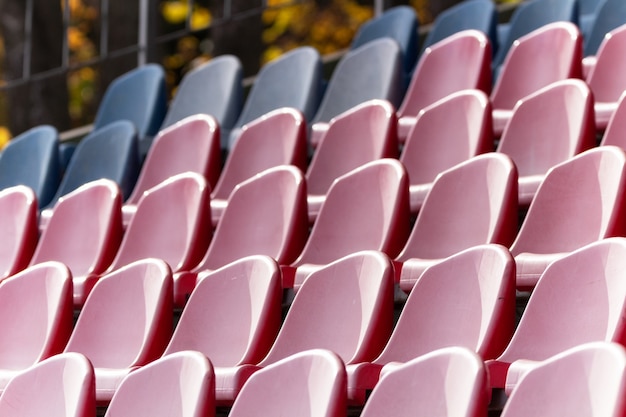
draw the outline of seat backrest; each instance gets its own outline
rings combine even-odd
[[[236,142],[233,144],[216,185],[212,189],[211,199],[221,199],[226,200],[236,185],[267,169],[281,165],[294,165],[301,169],[305,168],[306,164],[307,152],[306,138],[307,132],[306,120],[301,112],[293,108],[286,107],[271,111],[250,122],[243,126]]]
[[[626,150],[626,92],[624,92],[619,99],[617,106],[612,115],[608,123],[600,144],[601,146],[610,145],[619,147]]]
[[[267,356],[259,365],[266,366],[301,351],[318,348],[332,350],[347,364],[374,360],[387,341],[391,331],[393,319],[393,268],[388,257],[377,251],[362,251],[346,256],[311,273],[304,281],[292,302],[275,342]]]
[[[622,416],[626,411],[624,400],[626,393],[626,353],[623,346],[612,343],[588,343],[562,352],[546,360],[527,372],[508,398],[502,413],[502,417],[512,417],[534,415],[576,415],[599,416]]]
[[[6,188],[0,191],[0,236],[4,237],[0,240],[0,280],[8,277],[24,269],[30,262],[38,242],[38,218],[37,199],[32,189],[19,185]]]
[[[216,269],[243,257],[253,255],[266,255],[276,259],[280,265],[290,264],[299,255],[308,235],[308,222],[306,196],[306,183],[300,170],[295,167],[282,165],[262,172],[236,186],[229,197],[227,206],[218,224],[206,255],[196,270]]]
[[[589,35],[585,40],[584,47],[584,57],[589,56],[596,55],[607,34],[622,25],[626,24],[626,2],[619,0],[603,0],[602,4],[598,7]]]
[[[88,359],[79,353],[66,353],[57,355],[33,366],[11,379],[0,399],[0,414],[9,417],[34,417],[47,414],[62,417],[96,417],[96,411],[94,370]]]
[[[593,93],[596,102],[617,102],[620,97],[626,88],[626,83],[622,76],[626,70],[626,59],[624,59],[624,52],[626,49],[626,24],[624,24],[606,34],[604,39],[597,52],[597,61],[588,75],[587,81]],[[625,8],[624,6],[626,16],[626,5]]]
[[[196,173],[188,172],[176,175],[145,192],[137,206],[137,210],[127,227],[117,254],[109,270],[114,270],[135,261],[149,257],[163,259],[175,271],[187,271],[196,266],[204,254],[211,238],[210,191],[204,178]]]
[[[190,116],[200,114],[211,115],[223,129],[230,129],[234,125],[240,113],[243,100],[243,73],[242,64],[235,55],[220,55],[205,63],[200,65],[186,73],[177,87],[176,93],[171,102],[161,128],[166,128]]]
[[[492,91],[491,98],[494,109],[513,109],[518,100],[554,82],[569,78],[581,78],[582,72],[582,38],[578,28],[571,22],[554,22],[541,27],[516,40],[512,45],[502,65],[501,71]],[[540,3],[546,0],[534,0],[531,4]]]
[[[374,99],[388,100],[393,106],[398,106],[402,98],[403,84],[401,53],[399,45],[394,40],[387,38],[382,38],[374,40],[346,53],[340,60],[333,72],[317,112],[310,122],[328,122],[334,117],[361,103]]]
[[[112,122],[120,120],[128,120],[132,122],[137,130],[139,138],[156,135],[164,119],[167,108],[167,101],[165,79],[165,72],[159,64],[148,64],[129,71],[115,79],[107,88],[98,108],[94,123],[94,128],[98,129]]]
[[[123,235],[121,216],[122,197],[118,185],[110,180],[104,179],[90,182],[61,197],[55,206],[53,213],[46,228],[42,233],[30,263],[32,265],[47,261],[58,261],[68,266],[75,278],[94,274],[98,275],[103,273],[109,266],[116,254]]]
[[[160,357],[171,336],[173,323],[173,295],[171,270],[164,261],[152,258],[147,258],[125,266],[100,278],[90,293],[82,309],[66,347],[65,352],[78,352],[87,356],[95,368],[125,368],[144,365]]]
[[[507,246],[513,241],[517,228],[517,184],[518,180],[516,167],[508,156],[492,152],[477,156],[459,164],[439,174],[436,178],[431,189],[427,195],[408,239],[402,251],[396,259],[403,262],[411,258],[434,259],[444,258],[473,246],[490,243],[496,243]]]
[[[282,288],[280,271],[276,261],[269,257],[256,255],[243,258],[216,270],[199,274],[197,283],[185,307],[164,355],[185,350],[199,351],[211,358],[212,365],[219,367],[232,367],[244,364],[256,364],[263,359],[274,341],[281,323]]]
[[[309,165],[306,175],[308,191],[309,195],[325,195],[335,179],[368,162],[379,159],[396,157],[398,152],[397,133],[397,119],[394,108],[387,100],[371,100],[354,107],[331,119],[328,129],[322,138]]]
[[[12,139],[3,150],[0,159],[0,190],[18,185],[25,185],[34,191],[40,208],[45,207],[50,201],[56,192],[61,179],[61,173],[58,132],[51,126],[39,126],[29,130]]]
[[[489,65],[492,53],[490,43],[485,34],[476,30],[466,30],[461,32],[454,34],[427,48],[421,56],[411,80],[410,84],[398,111],[398,116],[416,116],[421,109],[457,91],[468,89],[477,89],[487,92],[491,90],[491,73]]]
[[[25,369],[44,359],[63,351],[70,335],[73,319],[71,274],[66,266],[58,262],[46,262],[28,268],[0,283],[0,301],[8,313],[0,316],[0,327],[3,336],[0,340],[0,369],[11,370]]]
[[[430,352],[415,358],[404,364],[392,367],[386,370],[369,397],[361,414],[362,417],[427,417],[436,415],[454,417],[478,417],[487,415],[487,374],[482,360],[471,350],[460,347],[447,347]]]
[[[186,172],[195,172],[204,177],[211,187],[215,186],[221,170],[220,129],[217,121],[213,116],[198,114],[184,119],[161,131],[155,138],[147,154],[135,186],[127,202],[136,205],[147,190],[158,185],[172,176]]]
[[[120,120],[109,124],[93,131],[79,142],[70,160],[58,190],[46,208],[52,208],[61,197],[89,182],[104,179],[108,179],[118,184],[122,193],[123,199],[128,198],[134,186],[141,167],[139,154],[137,133],[132,123],[126,120]]]
[[[296,354],[254,373],[243,386],[229,413],[230,417],[242,417],[254,415],[288,415],[306,417],[340,417],[345,416],[347,404],[346,396],[347,388],[347,379],[344,364],[333,352],[318,349]]]
[[[128,415],[149,415],[155,417],[203,417],[215,415],[215,386],[214,371],[211,363],[203,354],[193,351],[181,351],[156,360],[127,375],[120,384],[107,409],[105,416]]]
[[[369,42],[380,38],[387,37],[394,39],[400,47],[402,55],[404,72],[408,74],[411,72],[416,62],[418,50],[418,41],[417,39],[419,22],[414,8],[404,5],[392,7],[380,15],[371,19],[360,26],[351,43],[350,49],[355,49]]]
[[[531,204],[511,249],[513,256],[526,252],[538,254],[561,253],[570,252],[594,241],[612,236],[623,236],[625,231],[624,212],[626,155],[623,150],[612,146],[602,146],[584,152],[550,169],[541,184]]]

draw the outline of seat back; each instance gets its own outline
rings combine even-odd
[[[377,356],[387,341],[393,325],[393,268],[388,257],[377,251],[362,251],[346,256],[311,273],[304,281],[295,296],[272,348],[260,365],[267,366],[298,352],[318,348],[332,350],[347,364],[373,360]]]
[[[59,185],[61,178],[61,173],[58,132],[51,126],[38,126],[27,131],[12,139],[3,150],[0,159],[0,190],[18,185],[24,185],[32,189],[36,195],[39,208],[45,207],[53,197]]]
[[[243,258],[216,270],[199,274],[198,281],[185,307],[164,355],[185,350],[199,351],[211,358],[212,365],[219,367],[232,367],[243,364],[256,364],[264,358],[275,339],[281,322],[282,291],[280,270],[276,262],[271,257],[257,255]]]
[[[601,146],[611,145],[619,147],[624,150],[626,150],[626,92],[621,95],[616,108],[608,123],[600,144]]]
[[[487,374],[482,361],[475,353],[468,349],[459,347],[449,347],[436,350],[415,358],[404,364],[392,367],[386,370],[369,397],[361,415],[363,417],[407,417],[412,416],[427,417],[436,415],[454,417],[478,417],[487,415],[487,406],[489,401],[487,397]]]
[[[166,356],[142,367],[126,376],[122,381],[108,407],[105,416],[128,415],[149,415],[155,417],[203,417],[215,415],[215,383],[213,367],[207,358],[199,352],[189,351],[183,351]]]
[[[32,189],[19,185],[10,187],[0,191],[0,235],[4,238],[0,239],[0,280],[8,277],[22,270],[29,264],[38,242],[38,231],[37,218],[38,214],[37,199]]]
[[[116,256],[109,270],[114,270],[135,261],[145,258],[158,258],[166,261],[173,271],[187,271],[196,266],[204,254],[211,238],[210,191],[204,178],[196,173],[187,172],[177,175],[146,191],[137,206],[137,210],[129,223]]]
[[[587,81],[593,93],[596,102],[617,102],[626,88],[626,83],[623,79],[622,75],[626,70],[626,60],[623,53],[626,49],[626,25],[624,24],[606,34],[604,39],[597,52],[597,61],[588,75]],[[626,21],[626,6],[622,5],[625,10],[625,23]]]
[[[328,417],[338,417],[345,416],[347,404],[346,396],[347,378],[342,361],[333,352],[322,350],[313,350],[296,354],[281,361],[256,372],[248,379],[235,401],[229,413],[230,417],[241,417],[253,415],[289,415],[305,417],[323,416]]]
[[[603,0],[597,11],[588,37],[586,37],[584,45],[584,57],[589,56],[596,55],[607,34],[620,26],[626,24],[626,3],[619,0]]]
[[[38,364],[14,377],[7,386],[0,399],[0,414],[9,417],[34,417],[47,414],[62,417],[95,417],[96,413],[95,392],[95,380],[94,371],[88,359],[77,353],[67,353],[54,356]]]

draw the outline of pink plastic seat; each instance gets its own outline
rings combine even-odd
[[[66,353],[54,356],[39,363],[19,374],[10,381],[0,399],[0,414],[4,417],[38,417],[45,415],[60,417],[96,417],[94,378],[94,371],[89,361],[84,356],[77,353]]]
[[[487,415],[488,396],[487,392],[487,375],[482,360],[471,350],[459,347],[447,347],[430,352],[397,366],[389,366],[371,394],[361,413],[361,417],[426,417],[437,416],[460,417],[483,417]]]
[[[137,209],[137,205],[145,192],[175,175],[187,172],[193,172],[203,175],[212,190],[216,185],[221,169],[220,130],[217,121],[211,116],[203,114],[188,117],[161,131],[155,138],[147,154],[135,186],[123,207],[124,225],[127,225]]]
[[[366,164],[336,179],[330,188],[327,196],[300,256],[288,266],[283,267],[283,286],[297,291],[307,275],[311,272],[342,257],[363,250],[374,250],[383,252],[392,258],[398,254],[408,235],[409,229],[408,177],[402,164],[396,159],[380,159]]]
[[[18,373],[51,356],[63,351],[72,330],[73,311],[72,306],[72,290],[71,275],[67,267],[58,262],[45,262],[25,269],[0,283],[0,303],[4,313],[0,315],[0,384],[0,391],[2,391],[10,379]]]
[[[256,365],[264,358],[274,341],[281,323],[282,293],[280,270],[275,260],[265,256],[250,256],[234,262],[214,271],[199,274],[198,283],[185,306],[170,342],[163,355],[168,355],[178,351],[189,350],[199,351],[209,357],[215,369],[217,392],[216,396],[220,403],[231,403],[249,375],[249,367],[241,365]]]
[[[191,351],[182,351],[161,358],[131,373],[124,378],[108,406],[105,417],[122,416],[183,417],[210,417],[215,415],[214,393],[215,385],[212,365],[206,357],[199,352]]]
[[[18,185],[0,191],[0,233],[2,237],[0,245],[0,281],[22,270],[28,266],[38,241],[38,233],[37,218],[38,208],[36,196],[30,188]]]
[[[427,267],[436,263],[447,257],[473,246],[492,243],[501,244],[508,247],[515,237],[518,219],[517,206],[517,171],[511,159],[506,155],[492,152],[474,157],[451,168],[438,175],[422,206],[407,242],[399,255],[395,258],[396,276],[403,291],[410,292],[418,278]]]
[[[596,144],[593,109],[593,95],[584,81],[569,79],[553,83],[519,100],[513,110],[511,118],[502,135],[496,151],[506,154],[512,158],[518,170],[519,178],[519,204],[525,208],[529,205],[546,173],[549,169],[583,151],[592,148]]]
[[[586,151],[554,167],[550,170],[541,184],[511,248],[517,264],[517,289],[531,290],[549,263],[589,243],[612,236],[624,236],[626,232],[624,219],[626,182],[626,155],[623,150],[612,146],[603,146]]]
[[[410,205],[412,213],[417,213],[422,206],[425,196],[431,188],[434,180],[439,173],[478,154],[493,151],[492,118],[491,104],[485,93],[479,90],[463,90],[452,94],[422,109],[415,119],[415,124],[409,133],[399,159],[407,169],[410,182]]]
[[[600,145],[603,146],[610,145],[619,147],[622,149],[626,150],[626,90],[618,101],[617,106],[610,119],[601,140]]]
[[[302,170],[306,168],[307,146],[306,138],[307,126],[302,113],[292,108],[282,108],[268,113],[246,124],[241,130],[237,140],[229,153],[220,177],[211,194],[211,208],[214,227],[217,224],[227,204],[229,196],[236,185],[269,168],[282,165],[294,165]]]
[[[122,198],[119,187],[112,181],[105,179],[91,182],[60,198],[56,204],[47,226],[42,234],[30,264],[33,265],[47,261],[57,261],[67,265],[72,273],[74,298],[74,306],[81,307],[92,285],[85,286],[86,283],[93,283],[110,265],[117,252],[123,233],[121,214]]]
[[[504,352],[495,360],[487,361],[492,388],[504,388],[508,372],[527,361],[540,361],[579,344],[595,341],[611,341],[622,343],[626,341],[623,317],[626,313],[626,281],[623,276],[626,265],[626,238],[612,238],[595,242],[554,261],[546,268],[529,299],[518,326],[510,342]]]
[[[623,25],[606,34],[597,54],[597,59],[595,64],[588,74],[587,79],[589,86],[593,92],[595,100],[595,118],[596,128],[601,131],[605,129],[611,116],[615,110],[620,97],[626,89],[626,81],[623,76],[626,70],[626,61],[625,57],[626,45],[626,25]]]
[[[438,349],[453,346],[460,346],[475,352],[483,359],[497,358],[507,345],[513,332],[515,323],[515,264],[513,258],[505,247],[498,245],[480,245],[451,256],[426,269],[408,296],[389,341],[379,356],[370,363],[359,363],[347,366],[348,376],[348,396],[350,401],[360,404],[365,403],[366,393],[377,385],[380,369],[391,362],[408,362],[412,359]]]
[[[501,417],[518,417],[534,415],[553,416],[557,415],[584,416],[622,416],[626,414],[626,353],[623,346],[611,343],[588,343],[562,352],[542,362],[526,374],[513,391],[502,412]]]
[[[161,356],[171,336],[173,323],[172,286],[171,271],[167,264],[161,260],[149,258],[128,265],[100,278],[89,295],[82,309],[66,347],[65,352],[78,352],[87,356],[95,368],[96,382],[96,401],[100,404],[105,404],[110,401],[122,379],[133,370],[154,360]]]
[[[331,119],[327,130],[322,137],[313,156],[306,174],[308,193],[308,204],[309,218],[311,222],[315,221],[329,189],[335,179],[368,162],[383,158],[395,158],[398,154],[397,131],[397,120],[394,108],[388,101],[380,100],[371,100],[350,109]]]
[[[264,255],[272,257],[280,265],[289,265],[300,253],[308,235],[308,226],[306,200],[306,184],[301,171],[294,166],[280,166],[264,171],[236,186],[229,198],[229,202],[216,229],[210,245],[199,265],[175,274],[175,304],[182,307],[195,286],[197,273],[208,270],[214,270],[241,258],[253,255]]]
[[[570,78],[582,78],[582,37],[579,30],[575,24],[568,22],[562,21],[548,24],[531,32],[515,41],[508,52],[491,95],[494,112],[493,116],[494,134],[500,136],[511,117],[513,109],[518,100],[554,82]]]
[[[271,416],[328,417],[344,417],[346,413],[346,376],[342,361],[336,354],[325,350],[317,349],[295,354],[264,369],[259,371],[252,376],[245,385],[230,411],[229,417],[244,417],[256,415]]]
[[[478,30],[465,30],[452,35],[425,49],[418,63],[405,96],[398,110],[399,124],[398,131],[399,141],[403,144],[415,122],[416,117],[422,109],[455,92],[467,89],[477,89],[488,93],[491,89],[491,69],[490,65],[492,53],[491,45],[486,35]]]

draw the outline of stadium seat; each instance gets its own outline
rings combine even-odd
[[[517,287],[521,290],[531,290],[549,263],[568,253],[592,242],[612,236],[626,236],[624,217],[625,204],[626,156],[623,150],[612,146],[602,146],[584,152],[550,169],[540,186],[534,199],[530,206],[515,240],[510,249],[516,260],[517,268]]]
[[[214,393],[215,385],[212,365],[208,359],[199,352],[189,351],[181,351],[156,360],[127,375],[121,382],[106,411],[105,417],[123,416],[180,417],[215,417]]]
[[[582,37],[579,30],[574,24],[567,22],[556,22],[541,27],[516,40],[512,45],[503,63],[491,95],[491,99],[494,111],[493,122],[495,135],[499,137],[502,133],[511,116],[514,107],[518,100],[554,82],[570,78],[582,78]],[[545,0],[535,0],[524,4],[538,4]]]
[[[0,399],[0,414],[4,417],[38,417],[44,415],[49,415],[57,417],[96,417],[94,378],[94,370],[88,359],[77,353],[66,353],[57,355],[39,363],[17,375],[10,381]]]
[[[137,205],[146,191],[158,185],[172,176],[188,172],[194,172],[204,177],[212,190],[215,185],[221,172],[220,127],[213,116],[199,114],[183,119],[158,133],[144,161],[135,186],[122,208],[124,224],[126,227],[137,209]]]
[[[347,53],[340,59],[331,76],[317,112],[310,122],[312,128],[310,138],[310,145],[316,147],[324,131],[327,130],[328,124],[332,118],[360,104],[373,99],[388,100],[395,108],[400,104],[404,90],[400,47],[393,39],[381,38],[369,42]]]
[[[283,266],[283,286],[297,291],[307,275],[311,272],[338,259],[358,251],[371,250],[381,251],[392,258],[398,254],[406,240],[410,227],[409,222],[408,177],[404,168],[398,160],[390,159],[380,159],[366,164],[336,179],[331,186],[300,256],[288,266]]]
[[[625,398],[626,394],[626,353],[623,346],[613,343],[596,342],[580,345],[556,354],[542,362],[527,372],[512,392],[501,414],[502,417],[519,417],[533,415],[623,416],[626,412]]]
[[[32,189],[19,185],[0,190],[0,234],[2,238],[0,242],[0,281],[22,270],[28,266],[38,243],[37,208],[37,199]]]
[[[98,280],[83,306],[64,352],[76,352],[84,354],[94,366],[96,378],[96,401],[100,404],[108,404],[122,379],[137,367],[145,365],[161,356],[171,336],[173,326],[172,281],[170,268],[162,260],[148,258],[130,264],[106,275]]]
[[[229,417],[245,417],[254,415],[314,417],[318,416],[337,417],[342,417],[346,415],[346,378],[342,361],[332,352],[325,350],[318,349],[295,354],[264,369],[259,371],[249,379],[229,412]]]
[[[626,150],[626,92],[624,92],[618,101],[617,106],[610,118],[604,133],[600,142],[601,146],[611,145],[619,147],[622,149]]]
[[[607,0],[578,0],[578,9],[579,14],[578,19],[578,25],[585,40],[585,46],[591,36],[591,35],[595,21],[598,15],[599,10],[606,1]]]
[[[529,299],[513,337],[503,353],[496,360],[487,360],[491,387],[504,389],[508,372],[516,372],[528,365],[528,361],[540,361],[579,344],[595,341],[612,341],[624,344],[624,323],[621,319],[626,312],[626,282],[623,278],[623,272],[626,265],[626,238],[611,238],[592,243],[554,261],[545,270],[539,279]]]
[[[99,129],[112,122],[122,120],[127,120],[132,122],[137,130],[139,141],[140,156],[145,156],[151,144],[152,139],[158,132],[165,116],[167,109],[167,102],[165,78],[165,72],[159,64],[147,64],[134,69],[116,78],[107,88],[98,107],[94,122],[94,129]]]
[[[389,341],[379,356],[370,363],[358,363],[347,366],[348,376],[348,399],[358,404],[365,402],[367,392],[376,386],[381,368],[390,363],[402,363],[435,350],[451,346],[463,347],[474,352],[484,359],[492,359],[498,357],[507,345],[513,332],[515,323],[515,262],[506,247],[491,244],[476,246],[453,255],[426,269],[414,286],[404,305]]]
[[[228,149],[232,150],[233,146],[240,134],[243,126],[274,110],[286,107],[294,108],[302,113],[306,121],[312,120],[320,103],[322,92],[322,63],[319,53],[314,48],[305,46],[294,49],[285,53],[278,58],[267,63],[259,71],[247,97],[241,113],[228,137],[224,138],[228,143]]]
[[[506,155],[492,152],[474,157],[447,170],[438,175],[425,199],[406,244],[395,260],[396,277],[403,291],[410,292],[418,278],[426,268],[453,254],[477,245],[493,243],[501,244],[508,247],[515,237],[518,221],[517,188],[517,171],[511,159]]]
[[[327,129],[322,135],[306,172],[308,202],[309,222],[314,222],[334,180],[366,163],[383,158],[397,158],[398,154],[397,129],[397,119],[394,107],[386,100],[371,100],[354,107],[331,119]]]
[[[421,56],[418,62],[407,91],[398,109],[399,124],[398,131],[398,136],[400,143],[404,142],[415,122],[415,118],[423,108],[455,92],[467,89],[478,89],[488,93],[491,89],[491,73],[489,64],[492,56],[490,43],[485,34],[476,30],[466,30],[455,34],[427,48]]]
[[[306,184],[302,173],[298,168],[291,166],[280,166],[264,171],[236,186],[229,198],[228,203],[217,226],[212,240],[203,258],[195,268],[183,269],[174,275],[175,306],[183,306],[187,298],[195,286],[197,274],[206,270],[214,270],[241,258],[253,255],[264,255],[272,257],[281,265],[289,265],[300,253],[308,235],[308,225],[306,199]]]
[[[422,206],[425,196],[431,188],[434,180],[439,173],[474,156],[494,150],[492,130],[492,112],[489,100],[485,93],[479,90],[463,90],[452,94],[422,109],[416,117],[414,126],[409,133],[399,158],[407,170],[410,182],[410,205],[412,214],[416,214]]]
[[[199,273],[197,284],[185,306],[172,338],[164,353],[166,355],[185,350],[193,350],[201,352],[208,357],[215,368],[216,384],[216,397],[220,404],[231,403],[252,370],[256,370],[256,366],[266,355],[274,341],[281,323],[282,293],[280,270],[278,264],[271,257],[257,255],[242,258],[214,271]]]
[[[57,190],[61,179],[61,173],[58,132],[51,126],[44,125],[33,128],[15,137],[5,146],[0,156],[0,190],[19,185],[25,185],[33,190],[37,199],[39,209],[45,207],[53,197]]]
[[[396,366],[389,366],[369,397],[360,415],[364,417],[426,417],[437,416],[460,417],[483,417],[487,415],[488,396],[487,391],[488,382],[483,362],[475,353],[468,349],[459,347],[448,347],[433,351]]]
[[[307,164],[307,127],[306,120],[300,111],[293,108],[281,108],[267,113],[243,126],[236,141],[230,150],[219,178],[211,193],[211,208],[213,225],[216,226],[228,202],[228,198],[235,187],[240,183],[267,169],[282,165],[293,165],[304,170]]]
[[[553,83],[519,100],[513,110],[512,115],[503,132],[496,151],[511,157],[517,167],[519,176],[519,205],[525,208],[529,206],[541,182],[550,168],[596,145],[594,114],[594,96],[585,82],[581,80],[568,79]]]
[[[9,381],[17,374],[43,360],[63,351],[72,330],[73,319],[71,274],[67,267],[58,262],[46,262],[28,268],[1,282],[0,287],[0,302],[5,313],[0,316],[0,331],[2,335],[0,342],[0,392],[4,389]]]
[[[620,26],[626,24],[626,2],[619,0],[603,0],[598,9],[590,31],[585,38],[584,47],[584,57],[588,57],[596,55],[606,35]]]

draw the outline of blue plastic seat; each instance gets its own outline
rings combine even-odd
[[[607,0],[578,0],[579,10],[579,27],[583,36],[587,37],[591,34],[591,29],[597,16],[599,9]]]
[[[57,130],[51,126],[44,125],[33,128],[12,139],[4,149],[0,158],[0,190],[17,185],[24,185],[30,187],[35,193],[40,208],[46,206],[55,194],[61,179],[61,171],[59,153],[59,140]]]
[[[622,0],[605,0],[598,10],[596,17],[590,30],[589,35],[585,38],[584,47],[584,57],[589,56],[596,55],[600,45],[604,39],[605,35],[609,32],[626,23],[626,1]]]

